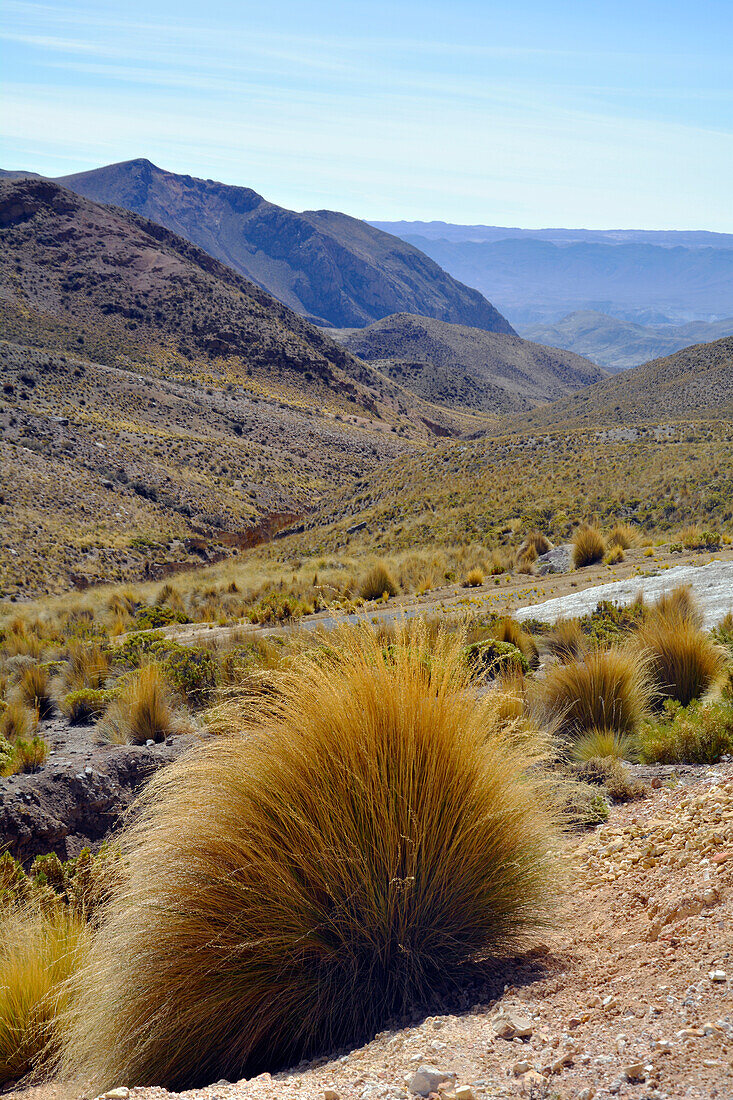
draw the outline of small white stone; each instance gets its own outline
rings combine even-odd
[[[130,1092],[129,1088],[125,1087],[116,1087],[102,1094],[99,1100],[128,1100]]]
[[[476,1100],[474,1091],[470,1085],[461,1085],[456,1088],[455,1093],[456,1100]]]
[[[644,1064],[640,1062],[635,1062],[625,1067],[624,1072],[625,1076],[628,1081],[644,1081],[646,1074],[646,1070]]]
[[[710,972],[709,975],[710,980],[714,982],[725,982],[727,979],[727,973],[723,970],[717,969]]]
[[[427,1064],[421,1064],[409,1082],[409,1088],[412,1093],[426,1097],[432,1092],[437,1093],[438,1087],[442,1082],[455,1080],[455,1074],[448,1071],[441,1070],[434,1066]]]

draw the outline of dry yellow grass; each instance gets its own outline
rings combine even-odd
[[[132,674],[117,698],[110,705],[99,725],[99,735],[102,740],[115,744],[144,744],[149,740],[160,742],[176,728],[176,718],[171,702],[170,688],[159,667],[150,663]]]
[[[594,730],[612,730],[620,734],[635,735],[649,708],[651,695],[644,658],[634,653],[612,648],[592,650],[581,659],[550,666],[543,681],[538,681],[535,690],[536,704],[545,721],[554,725],[560,735],[566,737],[573,744],[582,736]]]
[[[576,532],[573,539],[573,563],[576,568],[581,568],[601,561],[606,551],[606,545],[602,534],[596,527],[586,525],[579,528]]]
[[[67,981],[83,961],[89,946],[90,935],[85,924],[68,909],[60,906],[50,911],[5,909],[0,911],[0,1087],[20,1080],[57,1054],[59,1042],[58,1018],[68,1007],[71,998]]]
[[[714,643],[710,635],[701,632],[693,622],[673,614],[671,618],[653,616],[639,627],[634,637],[634,643],[646,662],[653,685],[659,698],[672,698],[685,705],[705,694],[722,674],[727,661],[725,651]]]
[[[332,634],[327,648],[313,650],[280,676],[278,695],[263,700],[255,719],[249,699],[225,712],[231,734],[204,744],[154,777],[141,803],[139,820],[125,836],[125,880],[113,898],[83,974],[64,1062],[66,1074],[93,1094],[121,1081],[180,1089],[225,1077],[232,1081],[365,1036],[423,999],[464,981],[464,965],[528,943],[548,916],[557,886],[555,863],[548,852],[556,841],[541,771],[532,767],[542,749],[525,734],[515,739],[501,715],[499,692],[480,697],[472,690],[459,639],[441,634],[430,644],[424,628],[414,628],[386,650],[378,633],[363,629]]]

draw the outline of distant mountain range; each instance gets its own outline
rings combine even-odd
[[[380,371],[426,400],[451,407],[507,414],[531,408],[573,392],[604,377],[604,372],[594,364],[570,352],[544,347],[512,335],[492,333],[409,314],[397,314],[360,329],[333,330],[332,335],[355,355],[378,366]]]
[[[733,316],[733,235],[692,232],[654,234],[637,231],[598,232],[567,230],[525,231],[484,227],[434,226],[428,231],[423,223],[377,223],[387,227],[430,256],[455,277],[491,295],[492,300],[517,329],[526,331],[528,326],[554,324],[570,312],[589,310],[644,324],[680,324],[695,320],[716,320]]]
[[[695,344],[709,342],[733,334],[733,318],[712,322],[697,321],[677,326],[642,325],[595,311],[575,311],[553,325],[535,325],[520,329],[523,337],[551,347],[571,350],[614,372],[630,368]]]
[[[182,236],[260,286],[294,310],[320,326],[362,326],[398,311],[408,311],[498,332],[513,333],[513,328],[481,293],[458,282],[414,246],[347,215],[327,210],[296,213],[269,202],[253,190],[168,172],[141,158],[59,178],[56,182],[96,202],[111,204],[144,216]],[[5,178],[28,177],[33,173],[5,172]]]
[[[556,228],[538,229],[477,225],[461,225],[437,221],[399,221],[395,222],[371,221],[371,225],[401,237],[417,235],[427,239],[459,241],[489,242],[510,239],[530,239],[547,241],[558,244],[564,244],[581,242],[614,244],[627,243],[644,243],[667,247],[706,248],[733,248],[733,234],[704,231],[667,230],[661,231],[637,230],[597,230]]]

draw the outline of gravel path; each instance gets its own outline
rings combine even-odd
[[[704,566],[688,565],[675,567],[653,576],[641,576],[597,586],[516,610],[515,617],[520,621],[531,617],[550,622],[562,617],[582,616],[594,610],[600,600],[610,600],[623,605],[630,603],[641,592],[647,600],[651,601],[680,584],[690,584],[704,613],[706,627],[711,628],[733,609],[733,562],[714,561]]]

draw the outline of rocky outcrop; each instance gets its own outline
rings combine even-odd
[[[37,855],[53,852],[63,860],[75,857],[84,846],[98,847],[111,830],[118,825],[137,793],[156,771],[179,756],[194,739],[193,734],[171,739],[166,743],[147,747],[127,745],[93,749],[81,759],[73,761],[61,759],[34,774],[14,776],[0,782],[0,851],[7,851],[26,865]]]

